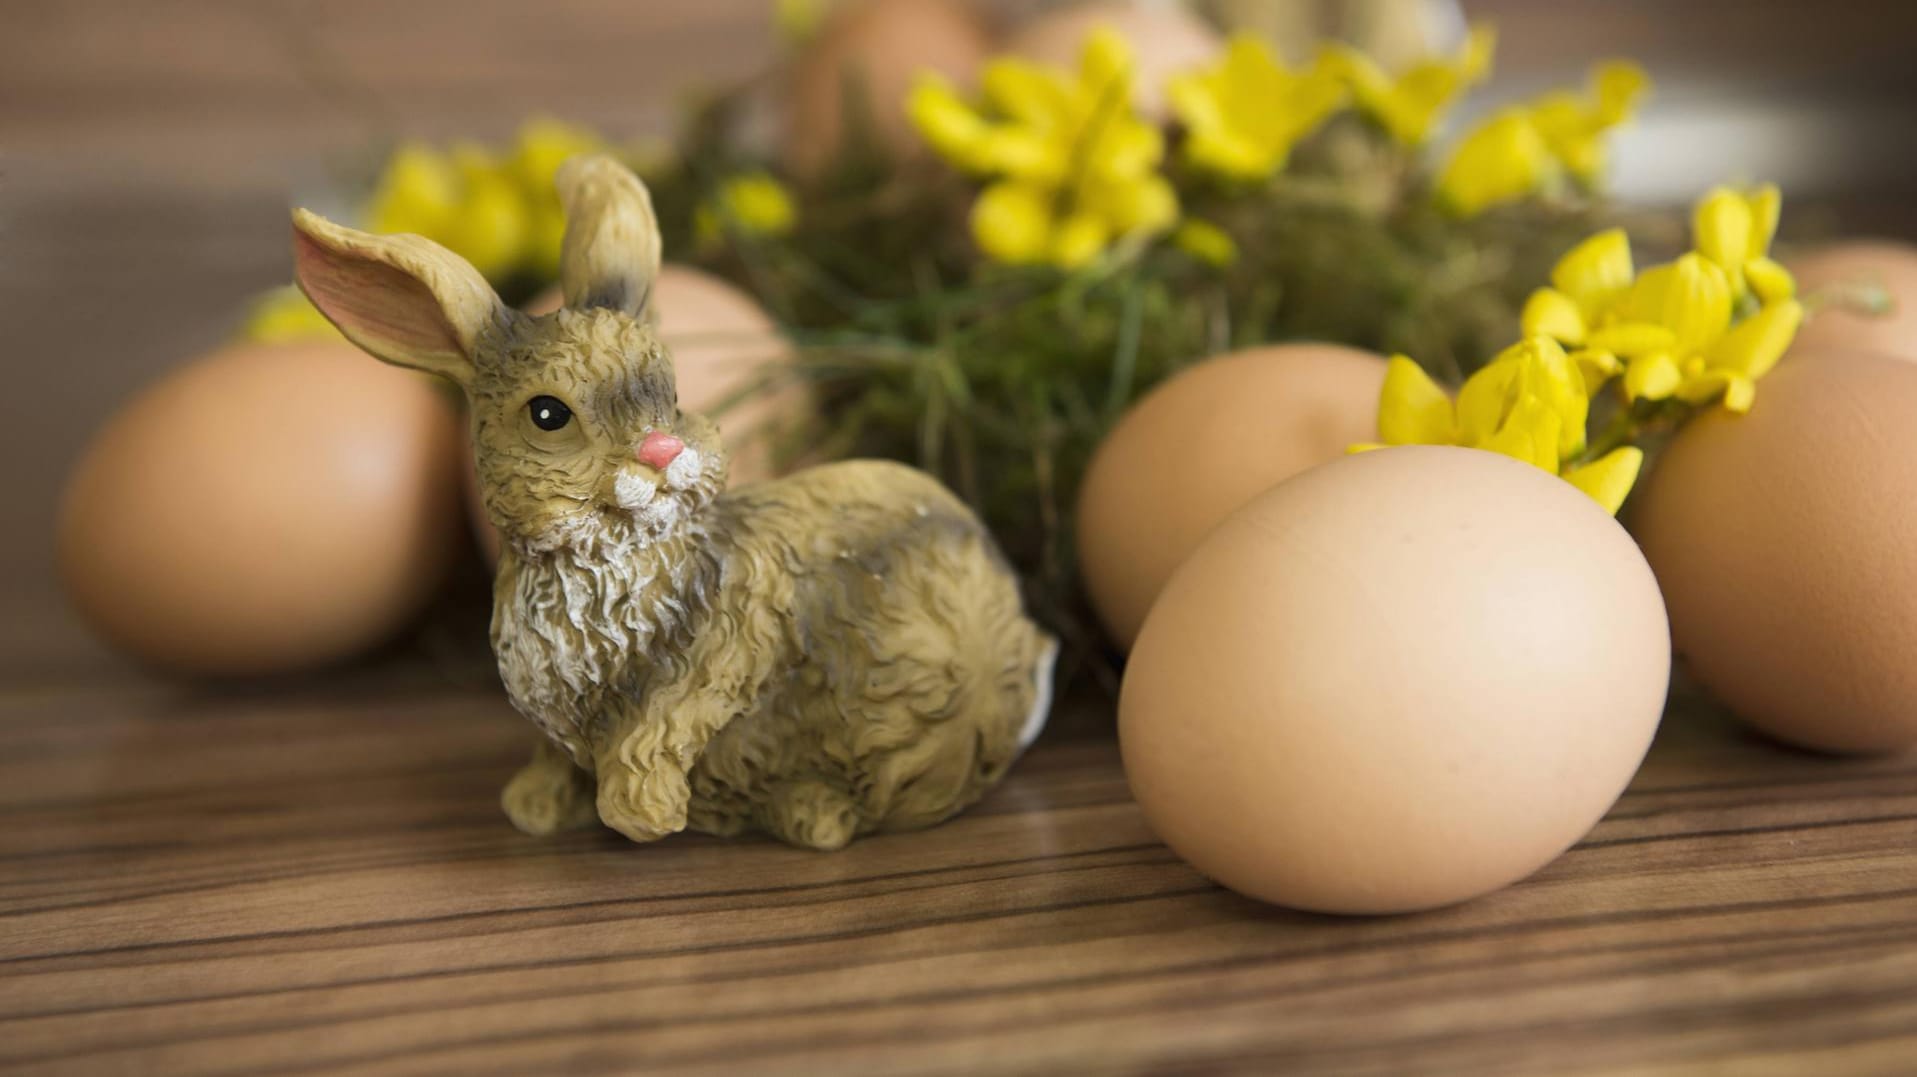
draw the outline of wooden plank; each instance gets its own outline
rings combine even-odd
[[[602,832],[538,842],[510,831],[493,804],[530,734],[493,693],[378,682],[224,698],[133,687],[0,701],[0,1062],[48,1072],[257,1072],[274,1069],[517,1071],[618,1067],[1043,1071],[1091,1065],[1129,1070],[1167,1062],[1390,1073],[1412,1059],[1482,1072],[1520,1072],[1559,1057],[1593,1068],[1641,1066],[1677,1071],[1784,1057],[1859,1072],[1903,1056],[1917,1010],[1917,758],[1839,761],[1797,754],[1748,738],[1689,698],[1623,800],[1584,843],[1529,881],[1479,902],[1420,916],[1363,921],[1307,916],[1259,906],[1211,886],[1154,842],[1126,793],[1109,736],[1046,743],[980,808],[930,834],[873,838],[835,856],[695,837],[638,849]]]

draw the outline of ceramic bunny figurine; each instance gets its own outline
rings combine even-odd
[[[512,702],[547,738],[502,794],[505,810],[519,828],[537,835],[598,820],[641,842],[689,828],[724,835],[758,827],[796,846],[834,850],[862,833],[929,827],[971,804],[1004,773],[1045,721],[1056,644],[1024,615],[1014,578],[978,519],[931,476],[892,462],[846,461],[726,492],[724,451],[709,420],[678,411],[672,362],[651,326],[646,298],[660,263],[660,241],[647,190],[629,170],[605,156],[570,160],[557,177],[568,218],[562,260],[563,309],[536,318],[507,308],[470,264],[420,236],[370,236],[295,210],[295,260],[300,287],[346,336],[378,359],[450,377],[469,397],[478,470],[488,512],[504,538],[491,636]]]

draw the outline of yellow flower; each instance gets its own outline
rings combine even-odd
[[[1130,89],[1133,65],[1130,49],[1118,34],[1103,28],[1088,36],[1077,71],[1069,73],[1010,58],[995,59],[982,71],[983,110],[963,101],[949,84],[932,75],[922,78],[908,101],[908,113],[925,140],[949,162],[992,180],[974,205],[971,221],[975,241],[990,258],[1010,264],[1047,264],[1067,269],[1086,264],[1122,238],[1161,233],[1177,222],[1177,195],[1159,170],[1164,150],[1162,132],[1132,112]]]
[[[1722,269],[1728,278],[1735,302],[1754,292],[1760,301],[1769,303],[1793,297],[1796,285],[1789,271],[1768,256],[1781,211],[1781,194],[1776,186],[1767,184],[1745,193],[1722,187],[1714,188],[1698,203],[1693,214],[1693,234],[1698,252]]]
[[[1488,75],[1496,41],[1494,29],[1487,25],[1474,26],[1456,57],[1429,59],[1415,65],[1394,79],[1386,74],[1369,56],[1346,45],[1327,45],[1321,54],[1323,62],[1347,82],[1358,108],[1377,122],[1398,142],[1408,146],[1422,144],[1459,94]]]
[[[1616,348],[1626,358],[1625,387],[1629,397],[1657,400],[1674,396],[1687,403],[1700,404],[1721,398],[1728,411],[1745,413],[1754,401],[1755,383],[1781,360],[1803,318],[1803,308],[1796,300],[1787,298],[1766,305],[1740,323],[1732,326],[1732,289],[1728,276],[1717,264],[1694,252],[1640,274],[1622,304],[1621,315],[1627,323],[1652,327],[1628,348]]]
[[[1626,446],[1585,464],[1572,463],[1584,452],[1589,399],[1576,363],[1551,339],[1535,336],[1509,348],[1467,380],[1454,402],[1414,361],[1399,355],[1389,362],[1379,408],[1379,434],[1385,445],[1430,444],[1457,445],[1501,453],[1565,478],[1615,514],[1633,484],[1643,456],[1639,450]]]
[[[388,160],[362,216],[370,228],[376,232],[418,234],[434,240],[462,255],[495,282],[523,273],[551,279],[557,272],[565,220],[553,180],[559,166],[572,156],[604,150],[605,142],[590,130],[549,118],[535,118],[522,125],[513,144],[502,152],[469,143],[442,150],[415,141],[401,144]]]
[[[369,228],[380,233],[412,233],[436,239],[443,234],[443,228],[457,212],[462,196],[459,173],[449,156],[425,144],[410,141],[397,147],[385,165],[365,215]]]
[[[1531,103],[1528,110],[1533,123],[1553,155],[1570,175],[1588,187],[1602,178],[1608,156],[1606,134],[1632,119],[1642,97],[1649,91],[1650,79],[1640,66],[1624,61],[1608,61],[1594,68],[1586,98],[1569,91],[1551,92]]]
[[[1550,417],[1556,440],[1539,436],[1545,431],[1534,426],[1527,434],[1539,445],[1534,462],[1555,473],[1559,459],[1576,455],[1584,449],[1589,400],[1576,365],[1559,345],[1547,338],[1529,338],[1509,348],[1467,380],[1458,395],[1457,408],[1460,429],[1481,447],[1495,447],[1499,439],[1513,437],[1510,421],[1516,410],[1533,400]]]
[[[461,146],[447,154],[419,143],[403,144],[388,161],[365,215],[371,228],[376,232],[418,234],[443,244],[471,262],[486,277],[497,281],[520,267],[530,235],[531,216],[527,199],[507,163],[478,146]]]
[[[1238,256],[1238,248],[1231,236],[1217,225],[1194,218],[1181,223],[1172,235],[1173,242],[1180,250],[1203,262],[1219,269],[1234,264]]]
[[[338,331],[311,303],[297,287],[290,285],[268,291],[255,302],[241,331],[241,336],[247,340],[270,343],[323,338],[338,338]]]
[[[1632,284],[1635,274],[1628,235],[1619,227],[1590,236],[1566,253],[1552,270],[1552,286],[1539,289],[1528,298],[1521,315],[1522,332],[1527,336],[1547,336],[1566,346],[1585,349],[1575,354],[1580,361],[1605,373],[1614,372],[1615,353],[1631,351],[1643,328],[1616,324],[1615,309]]]
[[[1560,476],[1589,496],[1613,515],[1618,512],[1640,474],[1644,458],[1644,451],[1634,446],[1620,446],[1593,461],[1564,469]]]
[[[1188,132],[1184,152],[1194,166],[1233,179],[1254,180],[1268,177],[1283,168],[1294,145],[1317,129],[1344,101],[1347,92],[1338,68],[1324,58],[1302,73],[1286,68],[1262,39],[1243,33],[1234,36],[1224,57],[1211,68],[1174,77],[1169,87],[1170,102]]]
[[[985,148],[994,132],[994,126],[964,100],[949,81],[936,73],[926,72],[919,76],[907,100],[907,114],[917,131],[935,151],[955,165],[968,171],[984,173],[992,170]]]
[[[780,237],[790,234],[797,222],[797,209],[790,193],[784,185],[766,173],[758,172],[731,178],[720,185],[714,196],[695,210],[695,232],[702,243],[717,242],[729,228],[748,236]]]
[[[1648,87],[1649,79],[1637,66],[1615,60],[1601,65],[1593,71],[1588,100],[1568,91],[1556,91],[1531,102],[1498,111],[1472,131],[1460,143],[1440,175],[1437,191],[1452,210],[1466,216],[1560,186],[1566,175],[1589,187],[1602,176],[1607,150],[1605,135],[1632,116],[1637,102]]]
[[[1565,255],[1552,272],[1552,286],[1535,291],[1522,309],[1523,333],[1546,336],[1572,349],[1592,391],[1622,366],[1627,399],[1678,399],[1696,405],[1720,398],[1733,413],[1747,411],[1754,399],[1755,383],[1781,359],[1803,318],[1803,307],[1793,299],[1788,272],[1773,266],[1765,253],[1778,215],[1779,195],[1769,187],[1744,195],[1718,188],[1701,200],[1694,214],[1700,251],[1635,274],[1628,238],[1620,228],[1591,236]],[[1750,316],[1736,321],[1741,297],[1730,266],[1742,269],[1750,293],[1761,302]]]
[[[776,0],[774,15],[775,24],[781,36],[789,43],[802,43],[813,37],[830,12],[831,0]]]
[[[530,248],[532,217],[529,197],[517,181],[509,162],[478,145],[465,145],[454,148],[453,159],[462,183],[461,202],[436,239],[465,258],[488,279],[500,280],[522,267]]]
[[[1569,355],[1584,376],[1587,392],[1593,394],[1622,368],[1619,353],[1629,351],[1643,327],[1617,324],[1612,312],[1633,281],[1634,271],[1628,237],[1622,229],[1611,229],[1584,240],[1559,260],[1552,274],[1552,286],[1538,289],[1529,297],[1521,313],[1521,330],[1526,337],[1547,337],[1575,350]]]
[[[557,202],[554,178],[560,166],[571,157],[603,150],[606,143],[590,129],[548,117],[536,117],[521,124],[508,164],[517,181],[530,192],[551,192]]]
[[[1438,177],[1437,188],[1441,200],[1456,213],[1471,217],[1494,205],[1515,201],[1551,184],[1558,167],[1545,142],[1524,110],[1513,108],[1497,112],[1463,139]]]
[[[1054,231],[1051,194],[1046,188],[1026,183],[1007,181],[994,184],[981,193],[972,210],[971,222],[976,242],[989,257],[1010,264],[1025,264],[1045,261],[1053,255]]]
[[[1531,338],[1507,350],[1467,379],[1455,402],[1415,362],[1401,355],[1389,361],[1379,411],[1379,432],[1384,444],[1452,444],[1498,451],[1557,474],[1560,460],[1583,450],[1589,402],[1581,380],[1565,352],[1548,338]]]
[[[550,118],[534,118],[522,124],[507,165],[525,200],[528,222],[524,256],[529,271],[545,279],[557,276],[564,228],[564,216],[553,180],[561,163],[576,155],[602,151],[606,144],[594,131]]]

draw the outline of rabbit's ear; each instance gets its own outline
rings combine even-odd
[[[376,236],[343,227],[301,208],[293,211],[295,268],[298,284],[320,312],[357,346],[389,363],[440,374],[466,387],[472,381],[474,344],[481,331],[504,320],[510,313],[481,275],[464,259],[431,241],[415,235]]]
[[[627,167],[607,155],[571,157],[557,172],[556,183],[567,217],[561,260],[561,283],[566,306],[575,309],[596,307],[622,311],[635,317],[642,317],[661,260],[661,240],[650,197],[643,183]]]

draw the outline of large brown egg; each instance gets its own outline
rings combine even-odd
[[[904,106],[921,72],[937,73],[963,89],[972,87],[990,48],[990,35],[980,14],[962,0],[857,0],[836,12],[794,63],[787,91],[783,159],[789,170],[804,176],[826,171],[848,147],[848,115],[869,119],[880,150],[907,156],[924,151],[925,145],[910,123]]]
[[[1668,685],[1669,635],[1655,580],[1629,535],[1586,495],[1544,471],[1493,453],[1450,447],[1403,447],[1346,457],[1276,485],[1220,525],[1173,577],[1143,628],[1126,669],[1119,708],[1120,746],[1131,788],[1155,833],[1203,873],[1248,896],[1299,909],[1350,914],[1413,911],[1459,902],[1519,880],[1553,860],[1601,819],[1635,773],[1657,727]]]
[[[64,582],[83,616],[102,636],[136,658],[173,671],[210,675],[257,675],[310,669],[361,653],[392,636],[420,612],[439,587],[462,544],[459,499],[459,419],[448,394],[428,378],[381,364],[340,339],[232,347],[183,367],[137,397],[98,434],[70,479],[60,520],[59,551]]]
[[[1863,285],[1882,289],[1891,307],[1882,313],[1865,313],[1839,304],[1818,308],[1799,331],[1792,348],[1792,355],[1823,351],[1866,351],[1917,361],[1917,246],[1888,240],[1865,240],[1833,244],[1791,259],[1789,265],[1796,276],[1801,294],[1811,295],[1825,288]]]
[[[711,274],[683,265],[665,265],[654,283],[650,301],[658,313],[660,335],[673,357],[680,408],[686,411],[713,415],[728,453],[728,484],[736,486],[774,476],[786,440],[811,418],[811,395],[797,378],[781,380],[761,392],[746,392],[791,360],[791,349],[772,318],[750,295]],[[497,557],[499,541],[473,485],[476,479],[468,445],[465,466],[470,509],[481,545],[491,559]],[[561,295],[553,288],[526,304],[528,313],[544,314],[560,307]]]
[[[1744,719],[1780,740],[1832,752],[1889,752],[1917,745],[1917,365],[1869,353],[1812,351],[1782,364],[1760,383],[1752,411],[1740,417],[1715,408],[1694,419],[1673,439],[1635,495],[1630,520],[1667,596],[1675,642],[1697,679]]]
[[[1040,64],[1076,71],[1086,37],[1101,27],[1110,28],[1126,41],[1134,53],[1133,104],[1147,117],[1160,121],[1170,115],[1165,86],[1173,76],[1213,63],[1224,50],[1224,41],[1211,25],[1182,5],[1130,2],[1126,0],[1094,0],[1060,7],[1025,22],[1011,34],[1004,51]]]
[[[1216,524],[1271,486],[1306,469],[1341,456],[1354,443],[1376,440],[1376,413],[1386,365],[1378,355],[1329,344],[1294,344],[1252,349],[1209,359],[1177,374],[1144,397],[1105,438],[1090,463],[1079,495],[1076,523],[1081,572],[1094,606],[1115,642],[1128,648],[1165,581]]]

